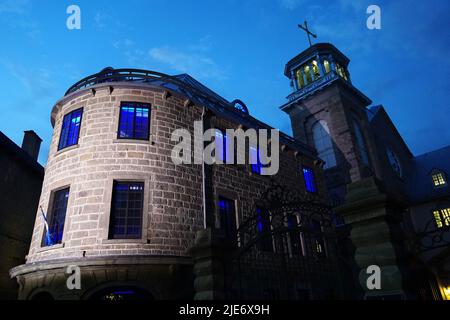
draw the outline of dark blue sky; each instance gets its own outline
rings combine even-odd
[[[239,98],[246,102],[252,115],[290,134],[290,120],[277,108],[283,103],[290,89],[288,79],[283,76],[284,65],[291,58],[307,47],[307,39],[296,25],[307,19],[312,30],[318,34],[320,42],[331,42],[352,60],[349,66],[353,84],[373,100],[375,104],[383,104],[414,154],[419,154],[450,144],[449,106],[450,44],[450,0],[409,1],[321,0],[242,0],[126,1],[0,0],[0,84],[2,100],[0,129],[20,145],[23,130],[34,129],[44,140],[40,158],[41,163],[46,163],[52,131],[49,118],[52,106],[74,82],[107,66],[143,68],[173,74],[187,72],[229,100]],[[66,27],[66,8],[72,4],[80,5],[82,15],[82,30],[69,31]],[[368,30],[366,26],[366,9],[369,4],[378,4],[382,11],[382,30]]]

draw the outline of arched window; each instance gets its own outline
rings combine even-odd
[[[319,120],[312,128],[314,144],[320,158],[325,161],[324,169],[335,167],[337,164],[332,141],[330,135],[330,131],[327,124],[324,120]]]
[[[327,74],[328,74],[331,70],[330,64],[328,60],[324,60],[323,63],[326,75]]]
[[[386,151],[388,159],[389,162],[394,172],[401,178],[402,176],[402,168],[399,160],[397,156],[393,151],[391,148],[387,147]]]
[[[299,69],[296,71],[296,75],[298,86],[298,88],[301,88],[305,86],[303,75],[301,69]]]
[[[364,165],[368,166],[370,165],[367,151],[366,146],[362,132],[359,125],[356,121],[353,121],[356,140],[361,158],[364,164]]]
[[[315,60],[313,60],[312,63],[312,65],[314,77],[316,79],[320,78],[320,73],[317,61]]]
[[[431,174],[433,185],[436,189],[437,188],[443,187],[447,185],[447,182],[445,174],[443,171],[436,169],[431,172]]]
[[[310,69],[309,65],[305,65],[303,70],[306,76],[306,84],[309,84],[313,81],[311,71],[311,67]]]
[[[336,70],[339,76],[345,79],[346,81],[347,79],[346,72],[344,68],[339,65],[340,64],[336,63]]]

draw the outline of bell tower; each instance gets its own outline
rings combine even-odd
[[[331,43],[317,43],[300,53],[286,64],[284,75],[289,78],[292,92],[287,98],[288,102],[279,107],[290,116],[293,133],[295,138],[316,148],[320,158],[325,161],[324,168],[331,199],[335,205],[341,204],[345,196],[346,185],[374,174],[377,170],[377,163],[375,156],[373,138],[370,133],[366,107],[373,102],[353,85],[348,71],[349,59]]]

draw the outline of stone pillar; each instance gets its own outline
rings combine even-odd
[[[291,81],[293,81],[294,91],[298,91],[299,87],[298,86],[298,81],[295,74],[294,70],[291,70]]]
[[[195,293],[194,300],[221,300],[225,299],[224,284],[225,279],[224,270],[224,260],[230,252],[231,248],[230,244],[221,235],[220,231],[216,229],[208,228],[197,232],[195,244],[189,251],[193,258],[194,262],[194,287]]]
[[[364,298],[374,298],[378,299],[389,298],[397,299],[405,298],[405,292],[403,286],[404,277],[402,263],[404,256],[404,252],[402,248],[402,233],[399,222],[402,215],[401,205],[393,201],[384,193],[380,184],[373,176],[347,185],[347,195],[345,204],[336,209],[337,213],[343,216],[346,223],[350,228],[350,239],[355,249],[354,258],[359,274],[359,283],[364,292]],[[367,268],[372,265],[378,265],[381,269],[381,290],[370,290],[367,286],[367,279],[372,275],[367,273]]]

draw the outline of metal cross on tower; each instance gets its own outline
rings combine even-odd
[[[313,38],[317,38],[317,35],[311,32],[310,31],[308,28],[307,21],[305,21],[304,24],[304,26],[299,24],[298,27],[305,31],[308,37],[309,45],[312,46],[311,37],[309,36],[313,36]]]

